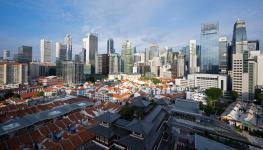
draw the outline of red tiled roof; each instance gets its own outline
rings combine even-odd
[[[55,125],[56,124],[50,123],[47,125],[49,129],[52,133],[58,132],[59,130],[59,128]]]
[[[75,134],[73,135],[72,135],[69,137],[71,142],[74,144],[74,149],[75,149],[80,146],[83,142],[81,138],[76,134]]]
[[[46,140],[43,144],[48,150],[58,150],[62,149],[62,146],[58,143],[54,143],[54,142],[50,140]]]
[[[57,126],[63,129],[66,129],[67,128],[63,122],[62,120],[57,120],[55,123]]]
[[[78,133],[81,138],[84,142],[88,142],[89,141],[95,137],[95,134],[92,133],[86,130],[83,130]]]
[[[34,131],[30,133],[31,135],[31,137],[33,141],[38,143],[42,141],[44,138],[44,136],[40,134],[41,133],[37,130]]]
[[[38,92],[36,91],[32,91],[34,92],[31,92],[23,94],[20,96],[22,99],[26,99],[31,98],[35,96],[37,96]]]
[[[73,150],[74,149],[74,145],[72,144],[70,140],[66,139],[64,139],[60,142],[63,147],[64,150]]]
[[[18,136],[20,141],[21,145],[24,145],[26,148],[34,146],[32,144],[33,142],[30,135],[28,134],[30,133],[25,133],[23,134]]]
[[[40,127],[39,129],[40,133],[46,137],[50,134],[50,132],[48,128],[49,127]]]
[[[20,149],[19,146],[20,148],[20,143],[18,138],[17,137],[13,137],[13,138],[7,140],[7,144],[9,149],[12,150]]]

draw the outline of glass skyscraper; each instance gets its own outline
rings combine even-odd
[[[233,50],[233,54],[240,53],[244,53],[242,52],[247,51],[247,35],[246,30],[245,21],[241,20],[237,20],[234,25],[233,33],[232,44]]]
[[[227,38],[225,37],[220,37],[219,40],[219,67],[220,73],[225,74],[227,73],[228,57],[228,53],[227,49],[228,51],[228,47]]]
[[[204,73],[218,73],[219,67],[219,47],[218,36],[219,24],[217,23],[205,23],[207,24],[202,24],[201,29],[201,54],[202,52],[201,59],[201,72]]]

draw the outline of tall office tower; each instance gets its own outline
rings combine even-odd
[[[79,55],[80,55],[81,61],[81,62],[85,64],[86,62],[86,49],[82,48],[82,50]]]
[[[259,40],[252,40],[248,41],[248,50],[251,51],[259,50]]]
[[[95,73],[98,74],[108,75],[109,73],[109,55],[107,54],[96,54],[95,61],[96,66],[95,69]]]
[[[196,48],[197,50],[196,40],[190,40],[189,45],[190,62],[189,69],[191,74],[196,73],[198,71],[197,66],[197,57]]]
[[[9,60],[10,58],[10,51],[8,50],[3,50],[3,60]]]
[[[97,35],[90,33],[86,36],[88,37],[83,38],[83,47],[86,51],[86,66],[91,70],[84,71],[87,73],[95,74],[95,57],[98,52],[98,39]]]
[[[84,75],[84,64],[82,63],[80,63],[72,61],[63,61],[62,64],[63,65],[62,70],[62,75],[64,82],[64,83],[72,85],[73,84],[81,84],[83,83]]]
[[[133,49],[131,41],[127,40],[123,42],[122,47],[121,58],[121,62],[122,72],[126,74],[132,74],[133,72],[134,56]]]
[[[201,54],[202,52],[201,59],[201,72],[204,73],[213,73],[217,74],[218,73],[219,65],[219,47],[218,38],[219,24],[217,23],[205,23],[207,24],[202,24],[201,29]]]
[[[75,54],[74,59],[75,62],[80,62],[78,63],[83,62],[81,60],[81,56],[79,54]]]
[[[232,90],[233,90],[238,92],[240,97],[239,98],[243,100],[251,100],[251,94],[249,90],[249,79],[251,78],[249,72],[249,56],[247,38],[246,31],[245,22],[238,19],[234,25],[233,35],[232,46],[233,53],[232,66]]]
[[[114,44],[114,40],[111,38],[107,40],[107,54],[114,53],[115,53]]]
[[[219,70],[220,74],[227,74],[228,64],[228,48],[227,37],[220,37],[219,40]]]
[[[245,21],[241,20],[237,20],[234,25],[233,34],[232,42],[233,54],[239,53],[243,53],[244,50],[247,50],[242,48],[245,47],[242,45],[247,45],[247,37]]]
[[[117,53],[112,53],[110,54],[109,55],[109,74],[116,74],[120,73],[121,69],[121,65],[120,67],[121,61],[121,56]]]
[[[40,59],[41,63],[52,63],[52,41],[50,41],[45,39],[41,39],[40,44],[40,55],[41,55]]]
[[[59,61],[63,61],[67,60],[67,45],[63,44],[59,43],[61,42],[56,42],[56,60]]]
[[[183,47],[181,51],[184,55],[185,57],[184,61],[185,67],[185,75],[190,73],[190,53],[189,46],[184,46],[186,47]]]
[[[159,47],[156,43],[152,43],[149,48],[149,56],[148,60],[152,60],[154,56],[155,57],[159,57]]]
[[[139,53],[134,53],[134,63],[141,62],[145,62],[145,53],[139,52],[141,53],[137,52]]]
[[[201,46],[199,45],[197,45],[197,50],[196,48],[197,52],[196,50],[197,56],[197,65],[199,70],[197,71],[200,71],[201,61]]]
[[[15,60],[20,63],[27,63],[32,62],[32,47],[30,46],[26,46],[22,45],[22,46],[18,48],[18,53],[15,57]]]
[[[30,81],[35,80],[37,80],[40,76],[40,62],[30,62],[29,64],[29,68],[30,72],[29,75],[29,79]]]
[[[26,63],[8,62],[0,62],[0,85],[13,84],[27,84],[28,82],[28,65]]]
[[[177,78],[181,78],[184,77],[185,73],[185,63],[184,65],[185,59],[184,61],[185,57],[184,55],[181,51],[178,53],[177,62]]]
[[[64,39],[64,43],[66,46],[66,60],[72,60],[72,39],[71,35],[67,34],[66,35]]]
[[[160,77],[160,67],[162,66],[161,63],[161,58],[159,57],[154,57],[150,60],[149,61],[150,69],[152,74],[157,77]]]

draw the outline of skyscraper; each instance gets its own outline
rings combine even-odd
[[[3,50],[3,60],[9,60],[10,58],[10,51],[8,50]]]
[[[120,73],[121,69],[120,65],[121,59],[120,55],[117,53],[113,53],[109,54],[109,74],[115,74]]]
[[[134,53],[131,41],[127,40],[125,41],[124,41],[122,45],[121,60],[122,72],[126,74],[132,74],[133,70],[134,56],[133,51]]]
[[[251,51],[259,50],[259,40],[252,40],[248,41],[248,50]]]
[[[56,60],[59,61],[65,61],[67,58],[67,45],[63,44],[59,43],[61,42],[56,42]]]
[[[52,63],[52,41],[50,41],[45,39],[41,39],[40,44],[40,55],[41,55],[40,59],[41,63]]]
[[[156,43],[152,43],[149,48],[149,55],[147,56],[149,56],[148,60],[152,60],[154,56],[155,57],[158,57],[159,55],[159,47]]]
[[[228,47],[227,38],[225,37],[220,37],[219,40],[219,69],[220,73],[225,74],[227,74],[228,57]]]
[[[194,73],[196,73],[198,71],[197,66],[197,55],[196,51],[197,49],[196,40],[190,40],[189,44],[190,62],[189,69],[191,74]]]
[[[237,20],[234,25],[233,33],[232,44],[233,50],[233,54],[240,53],[242,53],[244,50],[244,46],[242,45],[247,45],[247,35],[246,30],[245,21],[241,20]]]
[[[233,58],[232,63],[232,71],[233,75],[232,82],[232,90],[238,92],[240,97],[239,98],[243,100],[247,100],[251,99],[251,95],[254,93],[251,93],[251,85],[249,80],[251,79],[251,73],[248,72],[252,70],[252,65],[249,65],[249,57],[248,46],[246,30],[245,21],[239,20],[237,20],[234,25],[232,43]]]
[[[201,54],[202,52],[201,59],[201,72],[206,73],[218,73],[219,63],[219,49],[218,36],[219,24],[217,23],[205,23],[207,24],[202,24],[201,29]]]
[[[107,75],[109,74],[109,55],[107,54],[96,54],[95,63],[96,61],[95,65],[96,63],[95,72],[96,74],[100,74]]]
[[[26,46],[22,45],[22,46],[18,48],[18,53],[15,60],[20,63],[27,63],[32,62],[32,47],[30,46]]]
[[[98,39],[97,35],[90,33],[86,36],[88,37],[83,38],[83,47],[86,51],[86,65],[90,66],[90,71],[87,72],[90,72],[91,74],[95,74],[95,57],[98,52]]]
[[[26,63],[8,62],[0,62],[0,84],[1,86],[7,84],[27,84],[28,82],[28,65]]]
[[[114,40],[111,38],[107,40],[107,54],[114,53],[115,53],[114,44]]]
[[[66,46],[66,60],[72,60],[72,39],[71,35],[67,34],[66,35],[64,39],[64,43]]]
[[[63,76],[64,83],[72,85],[70,84],[81,84],[83,82],[84,76],[84,68],[83,63],[76,62],[72,61],[63,61],[62,64],[63,68],[62,66],[62,78]]]

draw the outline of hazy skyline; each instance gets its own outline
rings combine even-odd
[[[196,39],[199,44],[200,38],[200,28],[202,23],[218,21],[220,35],[224,35],[228,36],[228,41],[231,40],[234,22],[239,18],[246,21],[248,39],[252,40],[259,39],[262,50],[263,38],[263,21],[260,19],[263,18],[263,1],[259,0],[254,0],[250,1],[244,0],[235,0],[231,1],[223,0],[200,0],[202,1],[192,0],[187,1],[181,0],[99,0],[94,1],[62,0],[41,0],[37,1],[29,0],[11,0],[9,1],[0,1],[0,16],[1,20],[0,29],[0,51],[7,49],[14,53],[21,44],[33,46],[33,54],[34,58],[39,57],[39,47],[41,38],[45,38],[53,41],[53,45],[56,42],[63,42],[64,36],[68,33],[72,34],[73,42],[73,54],[80,51],[82,43],[82,39],[88,31],[99,33],[99,53],[106,53],[107,38],[113,38],[117,53],[120,51],[122,41],[127,39],[131,40],[138,50],[145,48],[152,42],[157,42],[162,47],[177,47],[187,45],[190,39]]]

